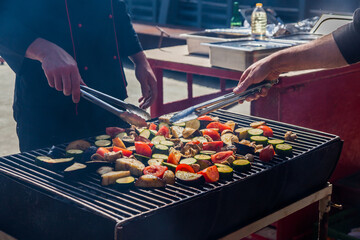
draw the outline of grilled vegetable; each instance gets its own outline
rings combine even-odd
[[[245,159],[249,160],[251,162],[255,161],[254,160],[254,155],[250,154],[246,154],[245,157]]]
[[[235,134],[236,133],[238,134],[238,138],[241,140],[243,139],[247,139],[248,137],[248,130],[252,128],[242,127],[244,128],[239,128],[235,130]]]
[[[196,173],[200,171],[200,165],[196,163],[197,164],[190,164],[190,165],[194,171]]]
[[[181,156],[182,156],[180,152],[179,152],[173,151],[175,152],[171,152],[168,157],[167,162],[173,164],[177,165],[177,163],[178,165],[181,158]]]
[[[165,145],[160,144],[156,144],[154,147],[154,153],[163,154],[168,154],[169,150],[169,147]]]
[[[96,172],[100,175],[102,175],[106,173],[114,171],[114,168],[109,166],[103,166],[96,170]]]
[[[263,134],[263,130],[255,128],[253,129],[249,129],[248,131],[248,135],[251,139],[252,136],[259,136]]]
[[[258,122],[254,122],[249,125],[253,128],[257,128],[262,125],[265,125],[265,122],[263,121],[256,121]]]
[[[216,154],[216,151],[204,150],[199,152],[201,153],[199,154],[203,154],[210,155]]]
[[[238,137],[231,133],[227,133],[221,136],[221,140],[227,145],[233,145],[234,142],[239,142],[239,141]]]
[[[66,157],[74,157],[74,161],[80,162],[82,159],[82,157],[83,151],[78,149],[71,149],[67,151],[66,152]]]
[[[170,163],[166,162],[162,162],[161,166],[162,164],[162,166],[166,166],[169,170],[175,172],[177,165]]]
[[[255,152],[255,148],[254,146],[250,144],[250,142],[247,144],[245,144],[241,142],[239,143],[234,143],[234,145],[235,145],[237,149],[236,148],[236,153],[239,154],[244,155],[250,153],[250,154],[254,154]]]
[[[153,130],[156,131],[157,129],[157,125],[153,123],[150,123],[148,127],[149,130]]]
[[[104,157],[97,153],[93,154],[91,157],[91,161],[104,161],[105,163],[105,161]]]
[[[205,136],[206,135],[210,137],[213,141],[217,141],[221,140],[220,138],[220,134],[218,133],[219,132],[213,129],[204,129],[202,132],[202,134]]]
[[[183,171],[195,173],[194,169],[189,165],[187,164],[181,164],[177,165],[177,166],[175,170],[175,172],[179,171]]]
[[[233,165],[234,170],[241,172],[249,171],[251,168],[251,164],[248,160],[244,159],[238,159],[240,160],[236,160],[232,163],[232,167]]]
[[[183,132],[183,137],[186,139],[192,138],[196,136],[199,136],[200,134],[200,132],[196,129],[186,127]]]
[[[194,120],[187,121],[185,124],[185,128],[189,128],[197,130],[200,129],[200,121],[198,119],[194,119]]]
[[[100,135],[95,137],[95,140],[111,140],[111,136],[106,134],[102,135]]]
[[[218,168],[219,174],[220,179],[224,180],[228,180],[232,179],[233,175],[233,169],[227,165],[221,164],[216,163],[215,166]]]
[[[159,129],[156,135],[160,135],[162,136],[169,137],[170,133],[170,132],[168,124],[167,126],[164,125],[160,127],[160,126],[159,124]]]
[[[215,121],[211,116],[205,115],[206,116],[202,116],[197,118],[200,122],[200,127],[201,129],[206,128],[206,126],[210,123]]]
[[[267,137],[273,137],[273,130],[269,127],[265,125],[262,125],[257,128],[263,130],[263,135]]]
[[[191,139],[180,138],[180,141],[185,144],[192,141]]]
[[[204,176],[206,182],[211,183],[215,182],[219,180],[219,172],[216,166],[215,165],[210,167],[209,167],[197,173],[198,174],[200,174]]]
[[[225,130],[228,129],[232,130],[232,128],[231,127],[226,125],[219,122],[212,122],[205,127],[208,128],[208,129],[211,128],[219,129],[219,131],[220,133]]]
[[[144,137],[150,140],[155,136],[155,133],[149,130],[149,129],[145,129],[140,132],[140,136]]]
[[[264,136],[252,136],[251,135],[250,140],[255,142],[258,146],[258,144],[263,144],[261,145],[266,146],[268,143],[268,138]]]
[[[198,163],[196,162],[198,161],[194,158],[186,158],[181,160],[180,159],[180,164],[188,164],[189,165]]]
[[[35,164],[39,166],[53,170],[63,170],[74,163],[74,159],[73,157],[67,158],[63,158],[53,159],[47,156],[37,156],[35,159]]]
[[[205,179],[204,178],[201,174],[194,173],[182,171],[177,171],[175,175],[176,178],[179,182],[180,183],[191,186],[197,186],[203,184]]]
[[[162,165],[162,164],[164,161],[164,159],[151,159],[147,161],[148,165],[152,166],[153,165]]]
[[[285,140],[290,141],[294,141],[297,137],[297,135],[291,131],[289,131],[285,133],[284,138]]]
[[[275,154],[275,153],[274,149],[272,145],[269,145],[267,146],[261,150],[259,154],[259,158],[261,161],[268,162],[272,160]]]
[[[129,177],[125,177],[117,179],[115,183],[117,184],[115,185],[118,190],[123,190],[131,188],[133,185],[134,187],[135,178],[131,176],[127,176]]]
[[[202,170],[210,166],[212,166],[212,162],[209,160],[201,159],[197,159],[197,164],[201,165],[200,166],[200,170]]]
[[[174,142],[165,140],[163,140],[159,142],[161,143],[159,144],[167,146],[168,147],[173,147],[174,146]]]
[[[279,156],[286,157],[292,156],[292,146],[288,144],[278,144],[277,146],[276,144],[275,151]]]
[[[198,161],[199,160],[211,160],[211,156],[204,154],[198,154],[193,157]]]
[[[212,142],[207,142],[203,143],[203,150],[218,151],[220,151],[223,146],[223,142],[221,141],[214,141]]]
[[[131,175],[137,176],[141,176],[145,167],[145,165],[141,162],[135,159],[129,158],[119,158],[121,159],[117,159],[115,163],[115,170],[118,171],[130,171]]]
[[[274,145],[273,146],[275,149],[275,146],[279,144],[283,144],[284,142],[284,140],[278,139],[271,139],[273,140],[268,140],[268,144]]]
[[[92,145],[88,142],[84,140],[77,140],[72,142],[66,147],[66,151],[72,149],[79,149],[84,151]]]
[[[225,125],[230,127],[232,132],[235,130],[235,124],[236,126],[235,122],[230,120],[231,121],[227,121],[225,124]]]
[[[53,158],[64,158],[65,156],[65,155],[62,150],[56,147],[57,146],[52,146],[47,154],[48,157]]]
[[[98,154],[103,157],[105,156],[105,153],[109,153],[110,152],[107,148],[103,147],[99,147],[96,152]]]
[[[211,161],[214,163],[222,163],[226,162],[227,159],[234,154],[233,151],[226,151],[224,152],[219,152],[214,155],[211,155]]]
[[[115,152],[113,151],[114,152],[109,152],[104,154],[104,159],[105,161],[113,163],[114,162],[118,159],[123,157],[122,151]]]
[[[112,140],[113,146],[114,146],[125,149],[126,147],[124,143],[120,138],[116,137]]]
[[[81,162],[86,162],[91,160],[91,156],[97,152],[97,147],[93,146],[90,147],[84,151],[82,155],[82,159]]]
[[[115,183],[117,179],[125,177],[130,176],[130,171],[112,171],[114,172],[109,172],[102,175],[101,176],[102,180],[101,183],[103,186],[107,186]]]
[[[123,156],[129,157],[134,154],[133,153],[131,150],[122,148],[115,146],[113,148],[114,153],[115,152],[120,152],[124,155]]]
[[[88,169],[93,170],[98,169],[104,166],[109,166],[112,164],[109,162],[97,160],[91,160],[93,161],[88,161],[84,163],[86,164]]]
[[[164,180],[166,184],[174,185],[175,183],[175,176],[173,172],[169,170],[166,170],[163,176],[163,182]]]
[[[135,186],[137,187],[146,188],[162,188],[166,186],[165,181],[155,176],[151,175],[143,175],[135,182]]]
[[[168,170],[169,169],[165,166],[157,165],[151,165],[153,166],[149,166],[145,167],[143,171],[144,175],[152,175],[157,177],[162,178],[166,170]]]
[[[160,144],[161,141],[166,141],[166,138],[165,137],[161,135],[162,136],[156,136],[150,141],[154,144]]]
[[[106,130],[106,134],[111,136],[111,138],[113,138],[120,133],[125,132],[125,129],[124,128],[114,127],[107,127]]]
[[[135,142],[135,145],[136,153],[140,155],[145,156],[150,158],[152,154],[152,151],[149,145],[143,142]]]
[[[121,139],[122,141],[125,145],[127,147],[134,146],[135,141],[133,137],[129,136],[125,136]]]
[[[177,126],[172,126],[171,128],[171,132],[174,138],[180,138],[182,137],[182,133],[184,129],[183,127]]]
[[[200,136],[196,137],[194,137],[191,142],[195,143],[196,144],[207,142],[208,142],[207,138]]]
[[[138,160],[144,163],[145,163],[151,158],[146,156],[145,156],[135,153],[134,152],[134,157]]]
[[[74,178],[81,177],[84,173],[85,175],[86,171],[87,165],[79,163],[74,163],[74,164],[66,168],[63,173],[64,173],[64,176],[70,178]]]
[[[154,159],[163,159],[165,162],[168,158],[168,155],[162,154],[153,154],[152,157]]]
[[[122,132],[118,134],[114,137],[120,138],[121,140],[125,137],[129,135],[125,132]]]
[[[185,122],[182,122],[178,123],[173,123],[174,127],[175,126],[185,127]]]

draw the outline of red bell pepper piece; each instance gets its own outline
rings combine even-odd
[[[167,137],[169,137],[170,133],[169,129],[168,127],[164,125],[164,126],[161,127],[158,131],[156,135],[161,135]]]
[[[113,149],[114,152],[117,152],[122,151],[123,155],[127,157],[130,157],[133,153],[133,152],[127,149],[122,148],[120,147],[114,146]]]
[[[203,170],[197,173],[198,174],[200,174],[204,176],[206,182],[211,183],[215,182],[219,180],[219,173],[217,168],[214,164],[213,166],[206,168]]]
[[[217,133],[219,132],[213,129],[205,129],[203,132],[204,137],[206,135],[210,137],[212,137],[210,138],[214,141],[219,141],[221,138],[219,133]]]
[[[221,141],[215,141],[211,142],[204,142],[203,145],[203,150],[218,151],[216,152],[220,151],[223,146],[223,142]]]
[[[136,141],[135,144],[136,153],[144,156],[151,157],[152,153],[151,147],[146,143],[142,142],[140,142]]]
[[[273,137],[273,130],[269,127],[265,125],[262,125],[257,128],[264,130],[263,131],[263,135],[267,137]]]
[[[179,164],[176,168],[175,172],[179,171],[183,171],[188,172],[195,173],[194,169],[189,165],[187,164]]]
[[[168,170],[169,169],[165,166],[157,165],[151,165],[153,166],[148,166],[144,168],[143,172],[145,175],[148,174],[155,176],[159,178],[162,178],[166,170]]]
[[[101,147],[98,148],[96,153],[97,153],[103,157],[104,157],[105,153],[109,153],[110,152],[107,148]]]

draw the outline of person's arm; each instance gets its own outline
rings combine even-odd
[[[238,85],[234,90],[235,93],[240,93],[244,91],[252,84],[258,83],[266,79],[271,80],[278,78],[281,73],[285,72],[309,69],[324,68],[333,68],[348,65],[341,53],[332,35],[328,35],[321,38],[303,45],[297,46],[282,50],[256,62],[246,69],[241,77]],[[260,96],[265,96],[267,92],[264,88]],[[254,96],[247,99],[248,100],[253,100],[258,98],[259,96]]]
[[[134,64],[135,68],[135,73],[136,77],[140,83],[141,84],[142,96],[139,100],[140,105],[139,106],[144,109],[150,107],[154,101],[157,95],[157,85],[155,76],[149,64],[145,55],[142,51],[130,56],[129,57]]]
[[[78,69],[77,64],[73,57],[60,47],[53,43],[41,38],[37,38],[34,42],[32,42],[25,53],[25,57],[35,60],[40,61],[45,74],[48,81],[49,86],[59,91],[63,91],[63,94],[66,96],[72,95],[72,99],[74,103],[79,102],[80,98],[80,84],[85,84],[82,80]]]

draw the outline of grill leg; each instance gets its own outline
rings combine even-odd
[[[328,222],[329,214],[331,206],[331,195],[329,195],[319,201],[319,215],[318,234],[318,240],[325,240],[327,239],[328,229]]]

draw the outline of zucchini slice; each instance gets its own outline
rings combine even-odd
[[[185,125],[185,122],[181,122],[177,123],[173,123],[172,125],[181,127],[185,127],[186,123]]]
[[[53,170],[63,170],[74,163],[74,157],[67,158],[63,158],[53,159],[49,157],[45,156],[37,156],[35,159],[35,164],[41,167],[47,168]]]
[[[198,161],[194,158],[184,158],[186,159],[182,159],[180,162],[180,164],[188,164],[186,165],[196,164],[197,162]]]
[[[163,126],[165,126],[169,129],[170,129],[169,126],[169,124],[165,122],[160,122],[158,126],[158,130],[159,129]]]
[[[134,186],[135,178],[131,176],[127,176],[127,177],[120,178],[116,180],[115,185],[118,190],[123,190],[128,189]]]
[[[191,128],[196,130],[200,129],[200,125],[201,125],[199,120],[198,119],[194,119],[189,121],[188,120],[185,124],[186,129],[187,128]]]
[[[140,155],[141,154],[134,153],[134,157],[138,160],[144,163],[146,163],[150,158],[146,156]]]
[[[161,143],[159,144],[167,146],[168,147],[173,147],[175,145],[174,142],[165,140],[163,140],[159,142]]]
[[[115,183],[117,179],[125,177],[130,176],[130,171],[114,171],[106,173],[102,175],[101,176],[102,180],[101,181],[101,185],[103,186],[107,186]]]
[[[156,165],[163,165],[161,164],[165,161],[162,159],[149,159],[151,160],[147,160],[149,161],[147,162],[149,166]]]
[[[248,131],[248,135],[251,139],[252,136],[259,136],[263,134],[263,130],[262,129],[258,129],[254,128],[256,129],[249,129]]]
[[[266,146],[268,143],[268,138],[264,136],[252,136],[251,135],[250,140],[255,142],[258,146],[258,144],[263,144],[261,145]]]
[[[275,151],[279,156],[286,157],[292,156],[292,146],[288,144],[278,144],[277,146],[276,144]]]
[[[166,140],[165,136],[160,135],[158,136],[152,137],[154,138],[150,141],[154,144],[160,144],[161,141],[166,141]]]
[[[168,156],[164,154],[153,154],[151,158],[154,159],[160,159],[167,160],[168,158]]]
[[[109,135],[103,134],[105,135],[100,135],[95,137],[96,140],[110,140],[111,138],[111,136]]]
[[[201,136],[197,137],[195,137],[191,140],[194,141],[199,141],[201,143],[208,142],[208,141],[205,137]]]
[[[238,138],[233,134],[231,133],[227,133],[221,136],[221,140],[227,145],[232,145],[236,140],[236,138],[238,142]]]
[[[154,132],[150,131],[152,130],[147,129],[143,129],[140,133],[139,135],[146,138],[150,140],[155,136]]]
[[[126,132],[122,132],[116,135],[116,137],[120,138],[122,141],[125,136],[128,136]]]
[[[193,157],[197,160],[206,160],[210,161],[211,160],[211,156],[204,154],[198,154]]]
[[[120,138],[125,145],[127,147],[134,146],[135,141],[133,137],[128,136],[124,136],[122,139]]]
[[[268,140],[268,144],[274,145],[273,146],[275,150],[276,145],[281,144],[282,144],[286,141],[279,139],[271,139],[273,140]]]
[[[196,186],[200,185],[204,183],[204,179],[203,175],[199,174],[182,171],[177,171],[175,174],[176,179],[181,183],[187,185],[192,186]]]
[[[238,134],[238,138],[241,140],[243,139],[247,139],[248,137],[248,130],[252,129],[247,127],[241,127],[243,128],[239,128],[235,130],[235,134],[236,133]]]
[[[216,151],[206,150],[202,150],[201,152],[200,150],[200,154],[212,155],[216,154]]]
[[[175,172],[177,165],[169,163],[168,163],[164,161],[164,162],[160,165],[168,167],[168,170],[172,170],[170,171]]]
[[[192,141],[191,139],[180,138],[180,141],[184,143],[185,144]]]
[[[74,161],[80,162],[82,159],[83,151],[79,149],[70,149],[66,151],[66,156],[69,157],[74,157]]]
[[[64,173],[64,177],[73,178],[77,178],[82,176],[86,171],[87,166],[84,164],[78,163],[74,163],[74,164],[66,168],[63,173]]]
[[[163,154],[168,154],[169,150],[169,147],[165,145],[160,144],[156,144],[155,146],[154,144],[154,153]]]
[[[220,179],[227,180],[229,180],[233,178],[233,170],[230,166],[223,164],[219,164],[217,163],[215,164],[219,172]]]
[[[111,146],[112,142],[109,140],[97,140],[96,142],[95,140],[95,145],[98,147],[106,147]]]
[[[233,167],[236,171],[243,172],[247,171],[251,169],[251,164],[248,160],[242,159],[238,159],[240,160],[236,160],[232,163]]]

